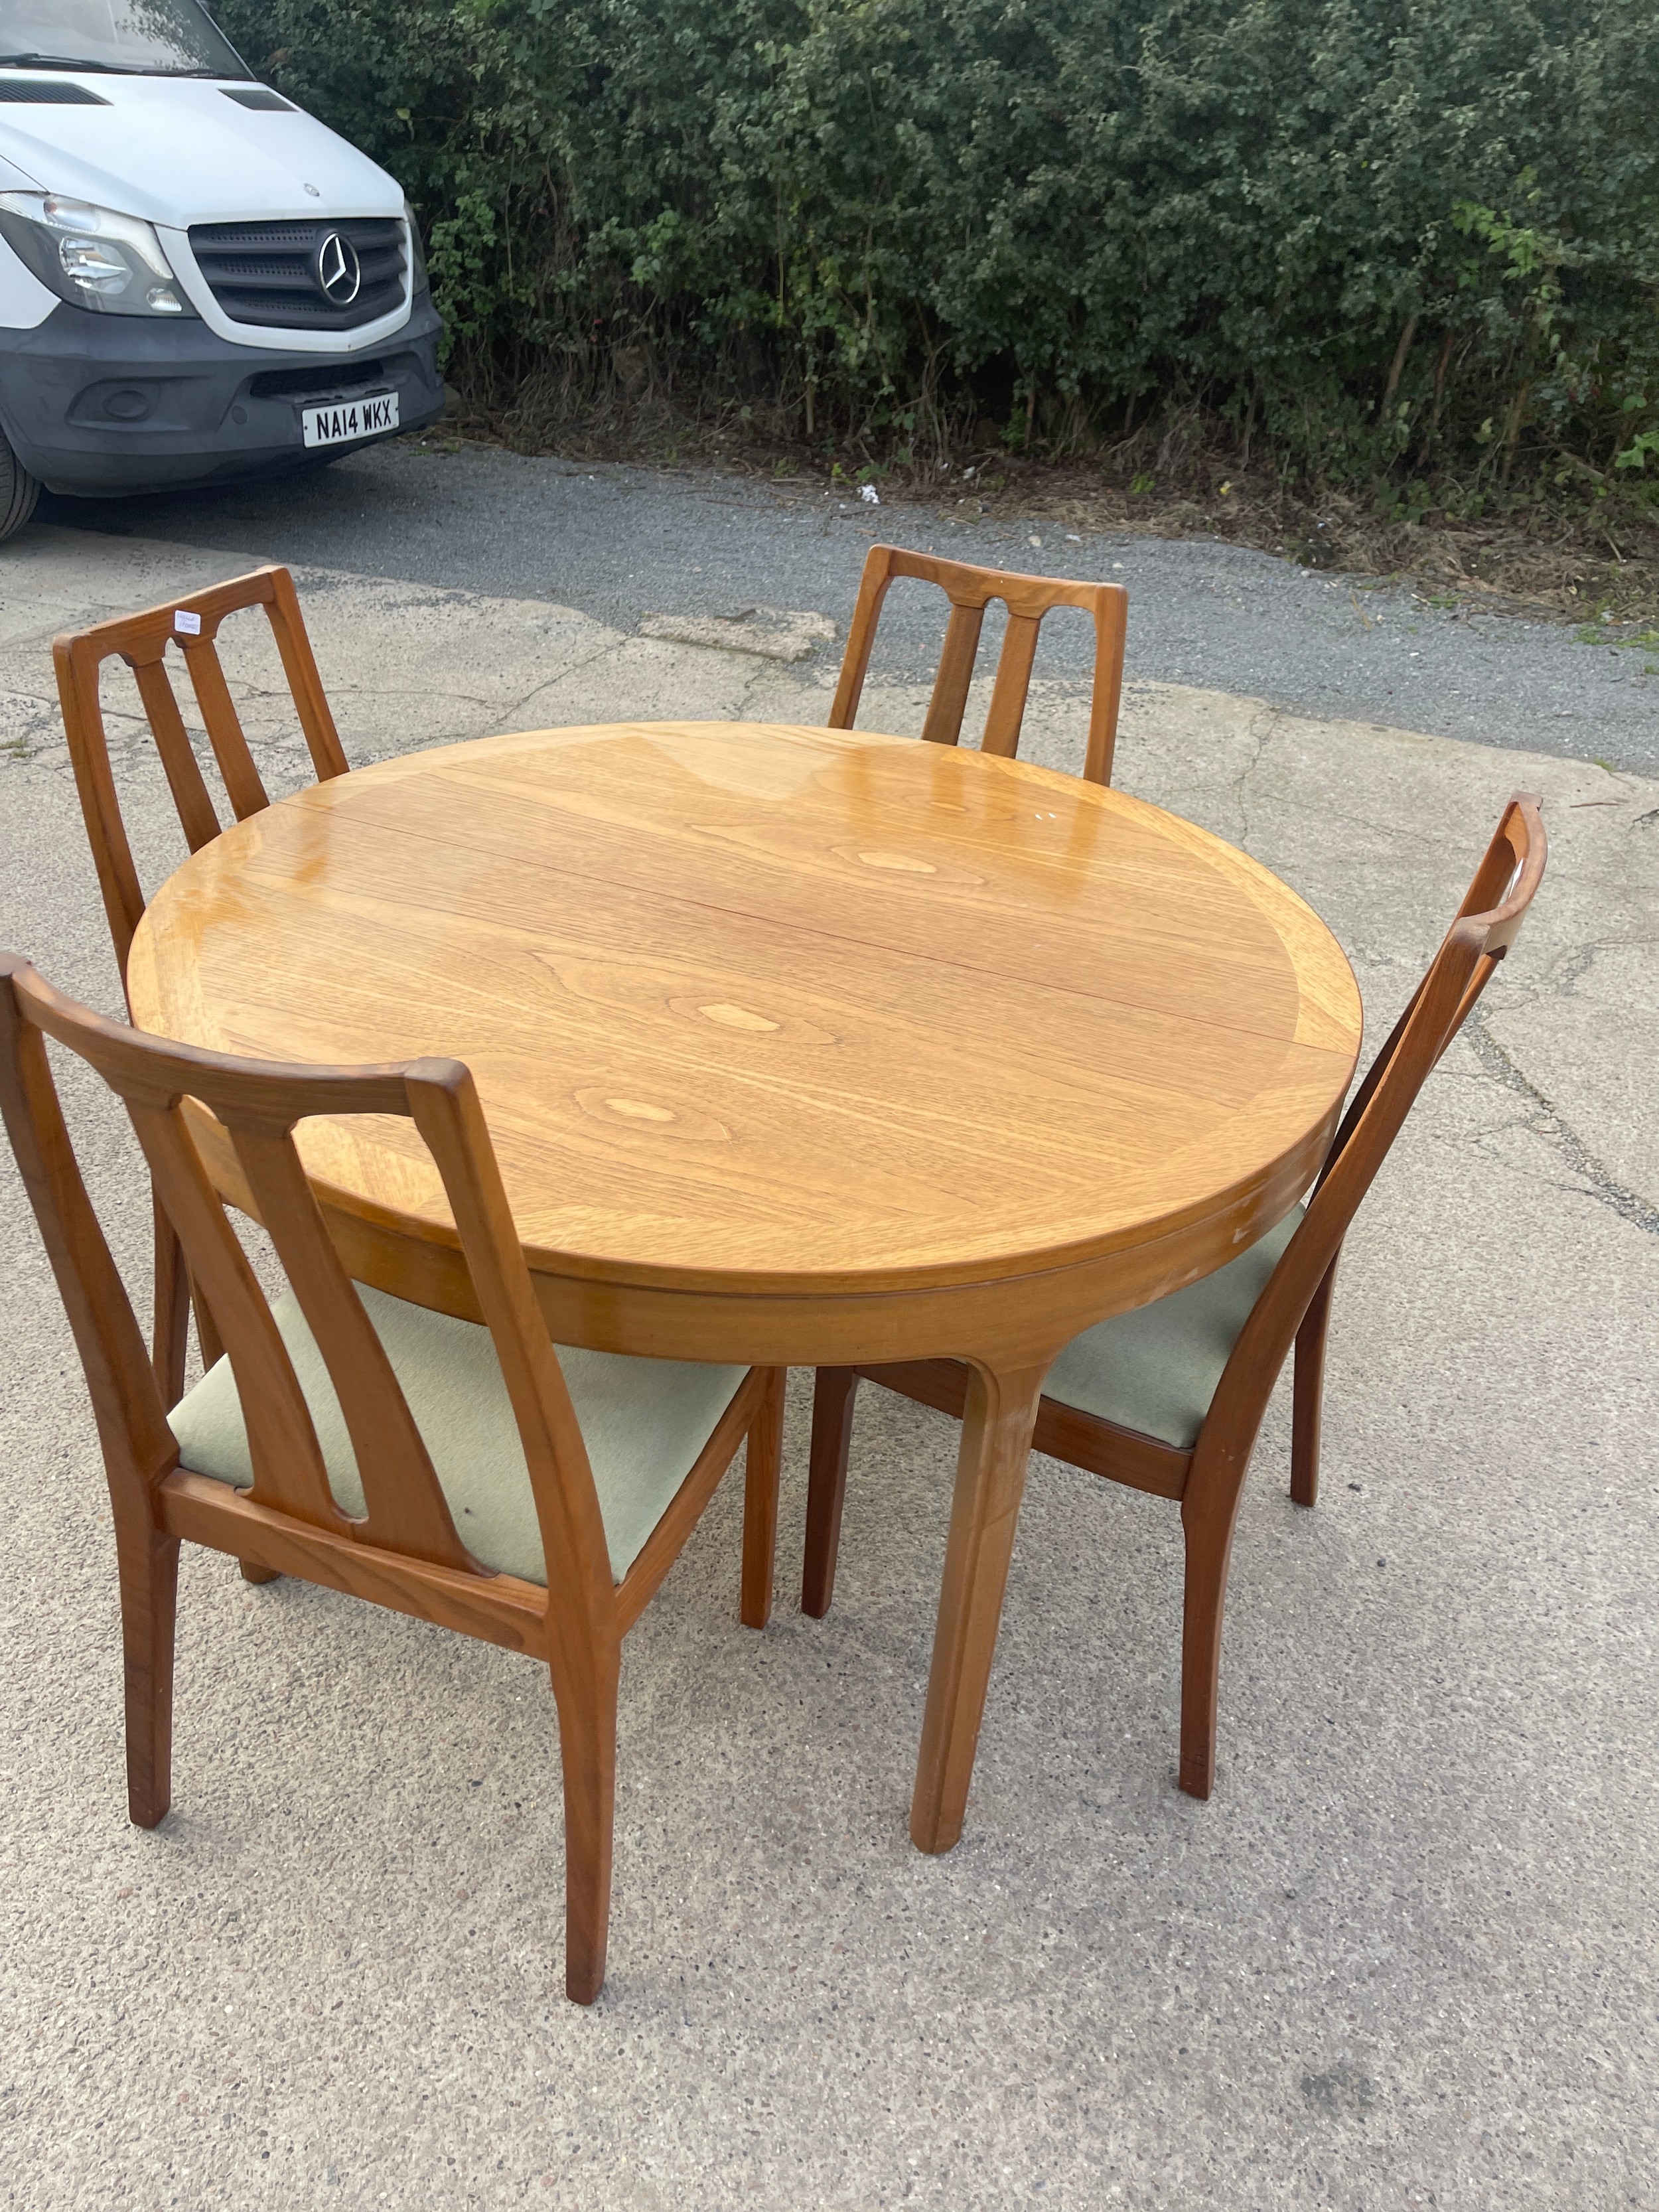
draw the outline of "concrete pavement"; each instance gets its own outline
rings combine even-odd
[[[904,1831],[955,1449],[950,1424],[875,1392],[861,1406],[835,1611],[821,1624],[794,1612],[807,1414],[799,1377],[788,1429],[779,1616],[764,1638],[735,1626],[740,1498],[729,1486],[626,1650],[611,1974],[591,2014],[562,2000],[556,1721],[544,1679],[526,1662],[290,1582],[249,1589],[226,1560],[197,1555],[183,1577],[174,1812],[154,1835],[124,1822],[112,1544],[85,1389],[14,1176],[0,1177],[5,1468],[0,1991],[1,2204],[33,2207],[1016,2205],[1605,2212],[1659,2203],[1654,2078],[1656,1322],[1659,1304],[1659,781],[1553,756],[1289,712],[1262,697],[1137,679],[1128,691],[1118,781],[1243,843],[1310,898],[1350,951],[1378,1036],[1411,990],[1511,788],[1544,795],[1553,863],[1525,937],[1419,1106],[1350,1239],[1334,1333],[1322,1506],[1290,1506],[1283,1393],[1261,1443],[1234,1556],[1217,1796],[1200,1807],[1174,1790],[1180,1536],[1169,1506],[1034,1462],[964,1841],[942,1861],[917,1856]],[[489,730],[656,714],[822,720],[836,647],[793,663],[653,638],[538,596],[453,589],[342,566],[299,575],[319,662],[353,761]],[[46,529],[7,549],[0,574],[0,934],[65,987],[112,1008],[119,994],[49,687],[51,631],[234,573],[274,550]],[[148,1203],[114,1117],[73,1085],[117,1248],[142,1278]],[[302,773],[253,620],[228,657],[274,790]],[[164,785],[128,720],[122,785],[151,882],[178,857]],[[1036,687],[1024,750],[1058,766],[1080,759],[1085,690],[1066,673]],[[870,693],[866,725],[915,730],[923,694],[902,667]]]

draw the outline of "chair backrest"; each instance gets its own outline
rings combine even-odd
[[[122,971],[145,902],[116,793],[100,699],[103,662],[118,656],[131,666],[190,849],[196,852],[222,829],[190,741],[165,662],[169,642],[180,647],[229,803],[238,821],[264,810],[270,803],[230,695],[216,645],[220,625],[228,614],[258,605],[265,609],[319,781],[345,774],[348,767],[313,655],[291,575],[284,567],[269,566],[209,589],[54,640],[53,654],[68,743],[100,883]]]
[[[1261,1409],[1311,1300],[1337,1255],[1352,1220],[1428,1076],[1460,1030],[1494,969],[1515,940],[1544,873],[1547,847],[1538,799],[1519,793],[1510,801],[1455,918],[1427,972],[1347,1108],[1304,1218],[1238,1339],[1212,1402],[1199,1452],[1212,1435],[1248,1459]]]
[[[601,1628],[609,1621],[613,1588],[597,1491],[555,1351],[537,1304],[471,1076],[460,1063],[427,1058],[400,1066],[326,1068],[241,1060],[161,1041],[105,1019],[52,989],[24,960],[0,956],[0,1107],[81,1352],[98,1422],[116,1516],[149,1511],[149,1492],[177,1463],[177,1451],[131,1304],[82,1182],[44,1046],[49,1036],[90,1064],[124,1102],[194,1277],[203,1285],[233,1367],[255,1472],[250,1500],[298,1522],[419,1560],[483,1574],[461,1542],[420,1432],[360,1297],[341,1264],[293,1143],[294,1125],[308,1116],[370,1114],[411,1118],[436,1163],[518,1424],[543,1536],[550,1601]],[[204,1104],[226,1128],[266,1229],[337,1392],[362,1479],[367,1514],[354,1521],[334,1501],[311,1416],[267,1302],[209,1180],[180,1109],[185,1097]]]
[[[1126,636],[1127,592],[1119,585],[1073,582],[997,571],[877,544],[867,556],[828,726],[852,728],[864,685],[884,600],[896,577],[915,578],[934,584],[946,592],[951,611],[922,735],[931,741],[954,744],[959,740],[987,607],[994,600],[1006,606],[1007,620],[981,750],[1007,758],[1016,755],[1042,619],[1054,606],[1077,606],[1093,616],[1097,650],[1084,775],[1102,785],[1109,783],[1120,702]]]

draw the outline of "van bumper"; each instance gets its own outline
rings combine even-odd
[[[226,341],[194,319],[167,322],[92,313],[64,303],[33,330],[0,329],[0,425],[21,465],[52,492],[98,496],[209,485],[354,450],[422,427],[441,416],[445,398],[435,359],[441,325],[427,290],[416,295],[405,325],[362,356],[267,349]],[[398,428],[345,445],[308,450],[302,442],[302,406],[370,392],[397,392],[401,404]]]

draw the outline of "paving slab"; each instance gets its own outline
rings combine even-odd
[[[1291,712],[1271,699],[1139,679],[1127,690],[1117,781],[1245,845],[1324,913],[1355,963],[1375,1043],[1414,984],[1511,789],[1544,797],[1552,867],[1520,946],[1426,1091],[1349,1240],[1333,1334],[1321,1506],[1290,1505],[1285,1394],[1272,1406],[1238,1528],[1223,1679],[1221,1775],[1207,1805],[1175,1790],[1181,1547],[1173,1509],[1041,1459],[1032,1465],[964,1840],[942,1860],[915,1853],[905,1825],[951,1492],[951,1425],[874,1390],[860,1404],[835,1608],[823,1623],[796,1612],[809,1378],[792,1385],[777,1619],[763,1638],[736,1626],[741,1493],[729,1484],[625,1649],[611,1972],[591,2012],[563,2002],[557,1722],[544,1677],[530,1663],[291,1581],[251,1589],[224,1559],[190,1556],[181,1589],[174,1812],[153,1835],[125,1822],[112,1544],[85,1390],[15,1176],[0,1174],[0,1401],[9,1570],[0,1580],[0,2094],[6,2207],[188,2206],[982,2207],[1597,2212],[1655,2205],[1656,1638],[1659,1117],[1654,1097],[1659,781],[1579,760]],[[660,715],[823,720],[837,647],[825,640],[799,664],[657,638],[555,601],[313,565],[299,579],[321,667],[353,761],[492,729]],[[62,530],[0,583],[0,932],[57,981],[113,1011],[120,995],[52,700],[52,629],[252,565],[265,542],[208,549]],[[65,1085],[118,1255],[143,1285],[149,1203],[130,1139],[79,1078]],[[227,653],[273,793],[306,773],[256,622]],[[179,854],[164,786],[131,715],[112,718],[142,868],[156,882]],[[1025,750],[1058,767],[1080,760],[1086,690],[1064,675],[1034,688]],[[861,722],[915,734],[926,693],[891,671],[872,681]]]

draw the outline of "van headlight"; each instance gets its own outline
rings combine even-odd
[[[410,261],[410,289],[411,297],[428,289],[428,278],[419,224],[411,204],[406,198],[404,206],[404,215],[408,231]]]
[[[153,227],[144,221],[71,199],[33,193],[0,192],[0,234],[38,279],[70,303],[98,312],[143,316],[181,317],[195,313],[173,274]]]

